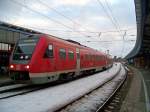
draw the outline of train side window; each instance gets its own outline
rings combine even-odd
[[[86,60],[88,60],[88,54],[86,54]]]
[[[84,54],[84,60],[86,60],[86,54]]]
[[[96,62],[97,58],[97,55],[94,55],[94,59]]]
[[[69,59],[72,59],[70,60],[74,59],[74,55],[73,51],[68,51],[68,55]]]
[[[99,57],[98,54],[96,60],[99,61]]]
[[[66,50],[61,48],[60,50],[59,48],[59,55],[61,59],[66,59]]]
[[[92,56],[89,54],[88,56],[88,60],[91,61]]]
[[[49,44],[46,50],[44,57],[47,58],[53,58],[53,45]]]
[[[91,55],[91,59],[93,62],[94,58],[94,55]]]
[[[88,61],[88,54],[86,54],[86,58]]]
[[[88,58],[88,60],[91,60],[91,55],[89,53]]]
[[[100,61],[101,60],[101,56],[98,56],[98,60]]]

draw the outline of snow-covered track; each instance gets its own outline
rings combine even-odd
[[[10,86],[8,89],[4,90],[3,89],[5,88],[0,88],[2,89],[0,93],[0,100],[3,99],[9,98],[12,97],[19,95],[25,94],[31,92],[44,88],[40,86],[41,87],[31,85],[23,84],[18,84],[16,85]]]
[[[21,95],[18,96],[5,99],[2,99],[0,102],[0,110],[2,110],[2,112],[39,112],[43,111],[52,112],[56,111],[65,106],[75,101],[84,96],[85,96],[94,90],[96,91],[95,88],[97,88],[103,85],[105,85],[104,83],[108,82],[114,78],[119,72],[121,68],[121,64],[117,63],[118,64],[114,64],[113,67],[105,71],[98,73],[69,82],[54,86],[51,86],[44,89],[38,90],[40,91],[31,92],[27,94]]]
[[[107,108],[111,109],[110,105],[109,107],[108,105],[111,100],[112,102],[112,99],[117,99],[116,102],[118,101],[119,97],[117,96],[115,96],[120,89],[124,83],[127,77],[127,75],[125,75],[125,76],[121,82],[120,82],[116,88],[112,93],[112,95],[111,93],[109,97],[108,97],[106,101],[104,101],[104,103],[94,112],[101,112],[105,110],[103,109],[107,110]],[[126,72],[125,74],[127,74]],[[112,107],[112,109],[113,109],[113,108]]]
[[[61,84],[65,83],[64,81],[62,82],[55,82],[44,84],[39,85],[27,84],[15,84],[6,86],[0,87],[0,100],[13,97],[16,96],[25,94],[39,90],[49,88],[55,86],[59,85],[57,84]]]
[[[96,88],[92,91],[87,94],[86,94],[78,99],[65,106],[55,112],[81,112],[79,111],[86,112],[100,112],[104,111],[104,107],[106,107],[108,103],[113,97],[117,92],[123,84],[125,81],[126,77],[126,73],[123,66],[122,68],[121,66],[121,71],[120,69],[118,73],[117,74],[117,75],[107,82],[106,82],[102,85],[97,88]],[[117,99],[119,98],[114,97]],[[111,108],[110,105],[109,107]]]

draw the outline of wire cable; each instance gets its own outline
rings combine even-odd
[[[97,0],[98,4],[102,7],[107,17],[109,18],[116,29],[117,31],[118,29],[118,33],[120,33],[121,38],[122,36],[122,35],[120,31],[119,32],[118,27],[114,21],[112,17],[105,8],[105,7],[101,1],[99,0]]]
[[[61,22],[51,18],[50,17],[35,10],[34,10],[31,8],[25,5],[14,0],[12,0],[10,1],[16,4],[20,5],[25,8],[33,12],[46,18],[49,20],[61,25],[69,29],[75,30],[73,28],[69,26],[62,23]],[[86,37],[90,37],[89,36],[79,32],[76,32]]]
[[[78,23],[74,21],[69,17],[56,10],[56,9],[51,7],[40,0],[38,0],[39,2],[40,3],[46,7],[53,11],[59,15],[60,15],[73,23],[77,25],[82,26],[80,27],[86,30],[89,31],[87,28],[81,27],[83,26]]]

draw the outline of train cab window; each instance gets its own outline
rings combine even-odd
[[[53,58],[53,45],[49,44],[46,50],[44,57],[47,58]]]
[[[73,51],[68,51],[68,55],[69,59],[73,60],[74,59],[74,55]]]
[[[66,59],[66,50],[61,48],[60,50],[59,48],[59,55],[61,59]]]

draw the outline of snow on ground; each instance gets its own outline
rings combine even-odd
[[[125,70],[122,66],[122,68],[119,74],[112,80],[108,83],[107,83],[103,86],[97,89],[88,95],[84,95],[86,96],[81,99],[70,105],[66,108],[61,111],[62,112],[95,112],[109,97],[117,87],[120,83],[125,77],[126,73],[125,75]]]
[[[37,91],[22,95],[14,97],[7,99],[0,100],[0,112],[43,112],[47,111],[51,112],[56,110],[67,104],[72,101],[87,93],[101,85],[107,81],[113,78],[120,69],[120,65],[122,64],[117,63],[119,64],[114,64],[113,67],[106,71],[102,72],[83,78],[70,82],[52,87],[51,87]]]

